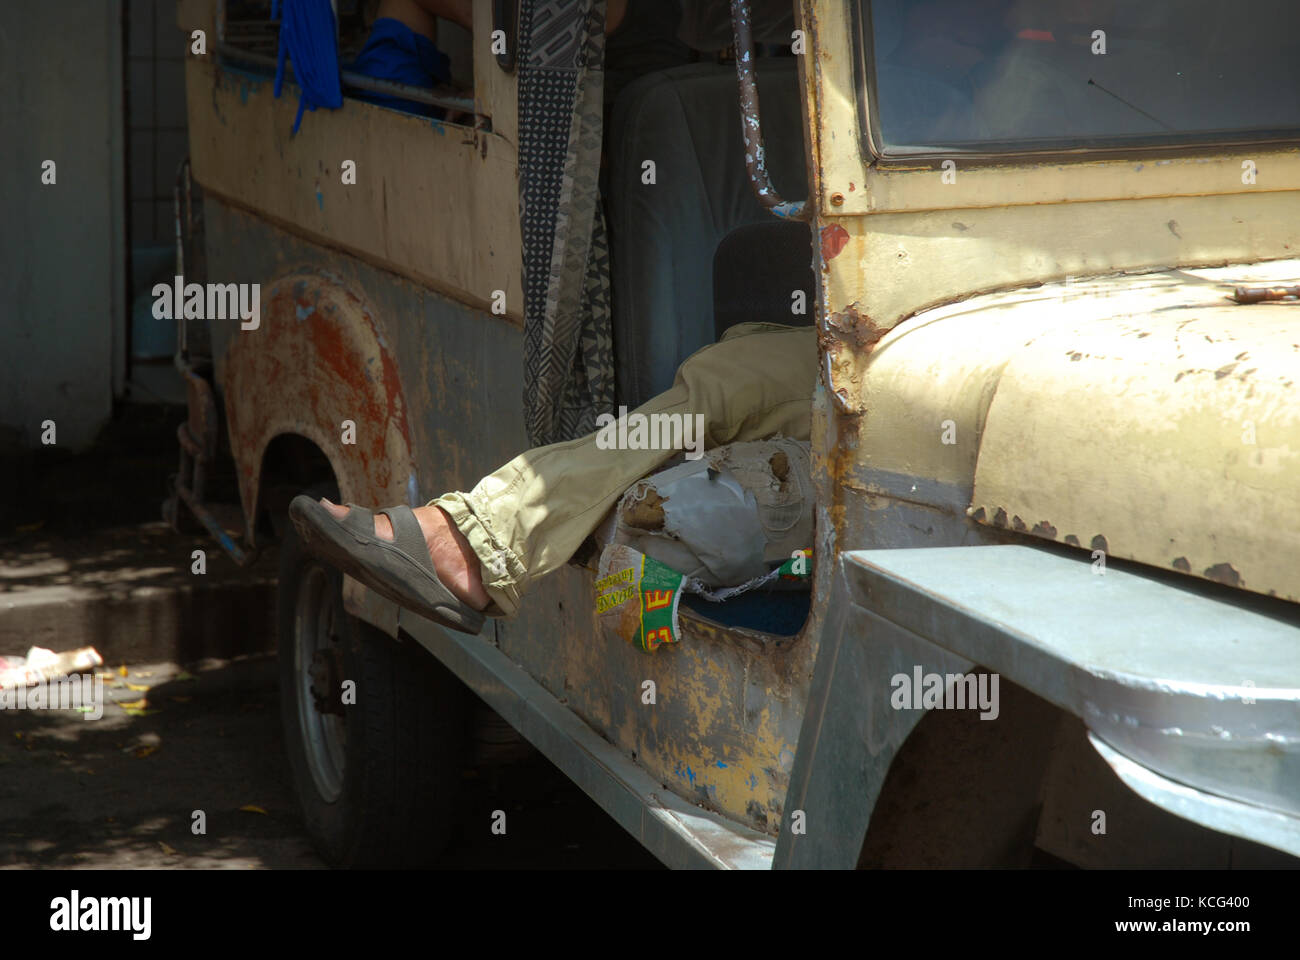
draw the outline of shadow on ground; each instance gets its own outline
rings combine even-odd
[[[324,868],[302,828],[280,734],[274,657],[257,657],[195,665],[188,672],[169,664],[129,665],[123,677],[115,666],[104,688],[105,710],[99,721],[68,711],[0,711],[0,868]],[[452,846],[436,867],[456,869],[655,868],[659,864],[539,754],[526,755],[506,766],[481,764],[462,771],[463,789]],[[507,811],[507,835],[491,834],[492,813]],[[206,833],[194,834],[195,811],[204,813]]]

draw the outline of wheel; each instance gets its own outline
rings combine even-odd
[[[448,842],[466,748],[470,711],[468,692],[454,675],[411,640],[399,642],[343,611],[341,573],[307,553],[291,524],[286,524],[281,550],[278,595],[278,636],[281,721],[295,789],[308,833],[325,860],[342,867],[423,866],[437,858]],[[308,495],[338,497],[334,490],[313,488]]]

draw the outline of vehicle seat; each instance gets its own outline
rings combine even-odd
[[[729,233],[718,245],[713,264],[713,310],[716,339],[720,340],[727,329],[743,322],[762,322],[798,326],[812,325],[816,293],[810,225],[803,221],[770,219],[741,226]],[[795,291],[802,293],[801,304],[796,304]],[[794,313],[796,306],[802,306],[802,313]]]
[[[609,178],[607,187],[613,286],[613,323],[619,403],[636,406],[672,385],[677,367],[690,354],[715,340],[713,269],[718,243],[739,226],[775,219],[756,199],[746,172],[734,65],[694,64],[645,75],[627,86],[614,106],[609,135]],[[766,58],[756,64],[768,167],[777,190],[788,200],[804,200],[807,190],[797,64],[793,58]],[[655,183],[643,183],[643,163],[655,161]],[[798,270],[812,261],[810,251]]]

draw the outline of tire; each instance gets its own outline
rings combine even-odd
[[[468,691],[439,661],[412,641],[399,642],[342,610],[342,574],[308,554],[289,523],[281,547],[277,606],[281,719],[286,750],[305,827],[325,861],[340,867],[419,867],[435,861],[449,840],[465,756],[470,713]],[[335,491],[318,487],[306,493],[338,500]],[[354,681],[351,698],[343,695],[348,679]]]

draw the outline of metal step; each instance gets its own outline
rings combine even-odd
[[[1156,779],[1184,786],[1177,803],[1157,803],[1186,818],[1300,855],[1300,607],[1133,565],[1097,564],[1087,555],[1024,546],[859,551],[843,556],[843,571],[853,603],[963,659],[1000,674],[1084,720],[1109,763],[1137,790],[1131,768],[1111,759],[1116,755],[1150,771]],[[1144,796],[1173,798],[1172,789],[1151,789]],[[1224,814],[1232,805],[1257,809]]]
[[[472,636],[446,630],[403,609],[398,614],[398,628],[429,650],[665,865],[675,868],[771,869],[775,840],[685,801],[590,728],[492,643],[490,622],[485,636]]]

